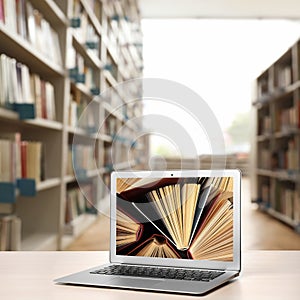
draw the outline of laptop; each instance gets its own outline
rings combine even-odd
[[[110,259],[108,264],[99,266],[54,280],[58,283],[102,287],[201,295],[223,285],[238,276],[241,270],[240,219],[241,176],[239,170],[197,170],[193,171],[185,170],[175,171],[147,171],[113,172],[111,176],[110,235]]]

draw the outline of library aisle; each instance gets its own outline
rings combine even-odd
[[[255,205],[251,204],[250,199],[250,181],[248,178],[244,178],[242,182],[242,249],[259,250],[300,250],[300,236],[292,229],[266,214],[262,213],[256,209]],[[109,218],[101,215],[98,220],[83,234],[70,245],[67,250],[77,251],[78,250],[84,251],[88,250],[92,251],[107,250],[109,249]]]

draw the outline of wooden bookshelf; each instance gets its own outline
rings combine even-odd
[[[300,234],[300,117],[300,41],[296,41],[286,52],[256,79],[257,86],[256,99],[254,99],[253,104],[256,110],[257,125],[256,132],[256,197],[253,201],[259,203],[259,208],[275,218],[294,228]]]
[[[98,217],[91,207],[79,212],[73,199],[71,218],[66,222],[67,197],[71,190],[78,189],[78,183],[70,162],[70,150],[72,145],[84,153],[91,153],[84,147],[93,147],[96,160],[94,165],[90,164],[84,171],[84,178],[79,178],[80,184],[89,185],[94,199],[93,206],[97,208],[103,206],[102,202],[108,197],[105,185],[109,184],[110,173],[114,169],[141,168],[143,162],[147,161],[146,138],[140,138],[136,146],[134,142],[141,128],[130,121],[131,117],[142,115],[142,103],[134,106],[126,105],[125,94],[114,86],[124,81],[142,76],[142,57],[141,50],[142,40],[139,7],[136,0],[109,1],[99,0],[20,0],[17,5],[24,5],[24,16],[10,16],[2,21],[0,13],[0,55],[3,53],[5,61],[12,60],[27,69],[36,87],[39,82],[53,88],[55,119],[50,119],[47,101],[46,112],[44,116],[21,120],[19,115],[6,101],[12,101],[0,97],[0,139],[7,134],[20,133],[22,140],[41,142],[43,150],[43,167],[45,171],[44,178],[36,186],[36,195],[29,197],[17,193],[16,203],[12,204],[0,203],[0,214],[12,213],[19,217],[22,223],[20,250],[59,250],[65,248]],[[32,39],[32,21],[36,27],[40,23],[51,33],[50,37],[55,41],[54,52],[48,52]],[[106,132],[98,132],[99,126],[107,117],[114,131]],[[108,147],[113,151],[114,163],[107,166],[103,154]],[[118,95],[118,102],[114,97],[102,99],[100,94],[110,88]],[[37,110],[41,100],[34,89],[32,106]],[[130,157],[126,157],[123,152],[128,145],[132,146]],[[131,91],[131,96],[138,95],[141,88],[137,86]],[[87,120],[78,119],[87,106]],[[126,106],[126,111],[115,109],[120,103]],[[30,12],[32,6],[33,19],[29,20]],[[6,1],[9,5],[14,5],[14,1]],[[24,98],[24,105],[29,100]],[[122,127],[126,129],[118,133]]]

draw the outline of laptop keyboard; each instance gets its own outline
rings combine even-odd
[[[112,275],[130,276],[139,277],[146,277],[159,278],[180,280],[197,281],[201,281],[208,282],[212,280],[225,273],[226,272],[214,271],[210,271],[194,270],[178,268],[164,268],[152,267],[140,266],[118,265],[113,265],[101,269],[90,272],[91,274]]]

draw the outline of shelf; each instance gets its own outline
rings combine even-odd
[[[36,186],[37,191],[41,191],[55,187],[59,186],[61,182],[60,178],[50,178],[52,179],[48,179],[37,184],[37,188]]]
[[[263,96],[256,100],[252,103],[255,106],[263,106],[272,102],[278,101],[278,100],[286,97],[290,95],[289,94],[293,93],[296,89],[300,88],[300,80],[284,88],[279,88],[275,89],[272,93],[269,93]]]
[[[69,126],[67,127],[67,131],[70,135],[71,134],[85,138],[90,139],[97,139],[99,138],[97,133],[93,134],[90,134],[85,130],[81,128],[77,128],[77,127],[75,128],[71,126]]]
[[[67,248],[74,240],[76,238],[89,227],[97,220],[98,216],[96,215],[87,214],[83,214],[79,216],[69,224],[65,224],[65,233],[63,237],[62,246],[63,249]]]
[[[42,127],[45,128],[56,130],[62,130],[63,126],[62,123],[56,121],[52,121],[45,119],[35,118],[37,119],[28,120],[24,121],[25,124]]]
[[[125,120],[124,116],[119,112],[118,113],[117,107],[115,110],[109,103],[105,102],[102,102],[102,105],[104,109],[112,115],[119,119],[122,122],[126,121]]]
[[[120,82],[119,84],[113,76],[112,76],[111,72],[107,70],[103,70],[103,73],[105,78],[109,83],[114,90],[118,93],[122,102],[126,104],[126,99],[124,95],[117,86],[120,86]]]
[[[258,135],[256,138],[258,142],[261,142],[269,140],[273,137],[272,136],[271,134],[261,134],[263,135]]]
[[[18,122],[22,124],[50,129],[57,130],[62,130],[63,127],[62,123],[45,119],[38,118],[27,120],[20,120],[19,117],[18,113],[15,112],[7,109],[3,108],[0,107],[0,116],[1,120],[5,120]]]
[[[123,1],[117,2],[96,0],[94,10],[90,4],[90,0],[77,0],[82,7],[81,12],[87,16],[89,24],[95,29],[95,33],[99,38],[99,53],[88,48],[79,34],[70,27],[70,4],[75,1],[63,0],[29,0],[33,7],[38,10],[58,36],[62,62],[58,59],[49,60],[50,55],[41,48],[8,28],[4,23],[0,23],[0,52],[27,66],[30,72],[37,75],[46,82],[50,82],[54,86],[55,100],[55,109],[58,122],[40,118],[20,120],[19,114],[0,106],[0,124],[2,132],[20,132],[25,140],[31,139],[41,141],[45,150],[43,161],[45,168],[45,173],[55,177],[43,181],[36,184],[37,195],[27,200],[34,203],[34,211],[26,201],[17,202],[17,211],[22,220],[22,236],[21,249],[26,250],[60,250],[70,243],[90,225],[97,219],[96,215],[85,214],[78,217],[67,226],[64,225],[65,213],[66,193],[67,189],[77,188],[75,174],[63,176],[67,169],[70,158],[69,148],[74,139],[79,144],[89,146],[95,146],[93,153],[97,158],[91,167],[100,169],[78,171],[78,181],[93,185],[91,190],[94,194],[96,208],[106,204],[101,199],[108,193],[102,189],[102,179],[107,181],[112,171],[109,164],[105,167],[103,163],[105,147],[115,147],[116,151],[114,157],[117,162],[114,167],[120,170],[130,169],[140,162],[147,153],[141,144],[131,144],[141,127],[138,122],[128,120],[127,115],[120,109],[116,111],[117,106],[127,105],[126,99],[136,99],[141,93],[141,87],[138,83],[128,90],[123,89],[121,82],[142,75],[136,68],[142,63],[138,56],[140,48],[134,49],[140,46],[132,44],[130,40],[131,35],[121,29],[132,31],[131,23],[114,22],[109,37],[106,31],[111,14],[105,15],[106,9],[117,7],[117,12],[122,12],[123,17],[137,10],[137,0]],[[69,78],[68,61],[75,59],[67,47],[73,47],[78,54],[83,58],[78,60],[79,70],[82,62],[93,71],[88,76],[92,75],[93,85],[98,88],[91,91],[88,84],[74,82]],[[91,113],[86,116],[92,118],[78,128],[67,125],[69,117],[76,118],[75,107],[70,101],[72,95],[78,104],[92,104]],[[99,128],[93,128],[94,120],[97,126],[104,121],[105,113],[112,115],[111,124],[107,123],[112,135],[100,134]],[[126,162],[122,150],[125,144],[136,148],[136,160]],[[142,114],[142,105],[129,105],[127,111],[129,117]],[[119,41],[115,42],[115,37],[122,41],[125,45],[128,62],[122,57]],[[104,97],[91,93],[108,90],[111,85],[112,97]],[[125,137],[117,134],[123,126],[126,130]],[[114,72],[109,72],[109,64],[113,64]],[[70,235],[63,234],[64,229],[69,230]],[[104,100],[109,103],[101,107]],[[6,208],[1,207],[0,213]]]
[[[99,21],[95,15],[93,11],[89,5],[86,0],[80,0],[81,3],[88,16],[89,19],[98,35],[101,36],[102,36],[102,29],[101,25]]]
[[[256,172],[257,176],[258,175],[275,178],[279,180],[297,181],[300,179],[300,174],[299,172],[290,170],[291,171],[285,170],[276,170],[276,171],[261,169],[257,169]]]
[[[90,178],[98,176],[100,172],[100,170],[96,169],[94,170],[87,170],[86,177],[87,179]],[[65,176],[64,177],[64,181],[65,183],[69,183],[77,181],[77,177],[76,179],[75,175],[67,175]],[[82,179],[81,177],[80,179]]]
[[[99,139],[103,141],[108,143],[112,143],[113,139],[110,135],[102,134],[100,134],[99,137]]]
[[[81,94],[82,95],[90,101],[90,102],[93,101],[96,96],[93,95],[90,91],[84,84],[80,83],[76,83],[72,81],[71,82],[71,87],[74,89],[78,90]]]
[[[136,165],[136,161],[134,160],[132,160],[128,162],[123,162],[114,164],[113,167],[114,170],[123,170],[127,169],[131,167],[134,167]],[[106,173],[111,172],[111,168],[107,167],[103,167],[105,168],[100,170],[104,173]]]
[[[39,74],[49,76],[64,76],[64,71],[61,66],[56,65],[55,63],[46,57],[37,50],[27,41],[20,36],[16,34],[12,33],[0,22],[0,38],[1,42],[0,47],[0,51],[6,53],[8,56],[17,58],[17,60],[25,64],[29,67],[30,71]]]
[[[53,0],[42,0],[44,1],[36,0],[31,0],[31,2],[36,9],[43,13],[44,16],[51,24],[59,26],[68,26],[68,22],[69,22],[67,18],[61,10]]]
[[[294,228],[298,227],[300,224],[299,224],[293,220],[289,217],[279,212],[278,212],[271,208],[266,208],[262,205],[259,206],[261,210],[267,213],[273,217],[277,219]]]
[[[137,129],[136,125],[135,125],[123,116],[122,113],[119,112],[118,109],[114,109],[110,104],[106,102],[102,102],[102,104],[105,110],[106,110],[112,115],[119,119],[123,124],[133,130],[135,130]]]
[[[277,138],[283,138],[298,134],[300,134],[300,130],[297,128],[292,129],[292,128],[288,130],[287,130],[274,133],[274,137]]]
[[[103,68],[104,65],[99,58],[88,50],[85,46],[81,44],[77,37],[73,35],[72,40],[73,38],[73,42],[72,43],[77,52],[81,55],[87,64],[88,65],[93,68],[99,68],[99,69]]]
[[[37,233],[29,236],[25,238],[21,242],[21,250],[24,251],[52,251],[57,249],[57,237],[55,234],[45,233]]]
[[[68,175],[64,176],[64,182],[67,183],[75,182],[76,181],[76,177],[73,175]]]
[[[3,119],[10,120],[19,121],[19,117],[18,113],[15,112],[11,110],[0,107],[0,118]]]
[[[256,141],[256,149],[257,163],[256,167],[255,198],[259,200],[268,199],[268,203],[261,202],[259,207],[270,215],[294,228],[300,232],[300,224],[296,224],[291,218],[292,215],[298,216],[300,212],[300,208],[295,201],[299,201],[298,197],[300,194],[300,169],[299,165],[300,159],[300,136],[299,119],[300,67],[300,58],[299,54],[300,46],[300,40],[298,40],[279,58],[272,64],[256,79],[257,87],[257,96],[261,95],[253,104],[256,109],[257,128],[265,129],[266,133],[255,137]],[[262,169],[263,165],[282,167],[282,169],[277,169],[273,168],[268,170]],[[269,133],[272,127],[273,131]],[[263,145],[259,142],[265,142]]]
[[[258,135],[256,138],[257,142],[263,142],[272,139],[273,137],[279,139],[279,138],[283,138],[295,135],[299,135],[300,134],[300,130],[297,128],[290,128],[292,129],[281,131],[279,131],[272,134],[266,134]]]
[[[116,80],[112,75],[110,71],[106,70],[104,70],[103,73],[106,79],[107,79],[111,86],[113,88],[119,84]]]
[[[117,54],[111,49],[115,49],[115,47],[111,45],[111,44],[107,37],[105,36],[103,36],[102,39],[103,43],[105,46],[111,57],[116,65],[119,65],[120,64]]]

